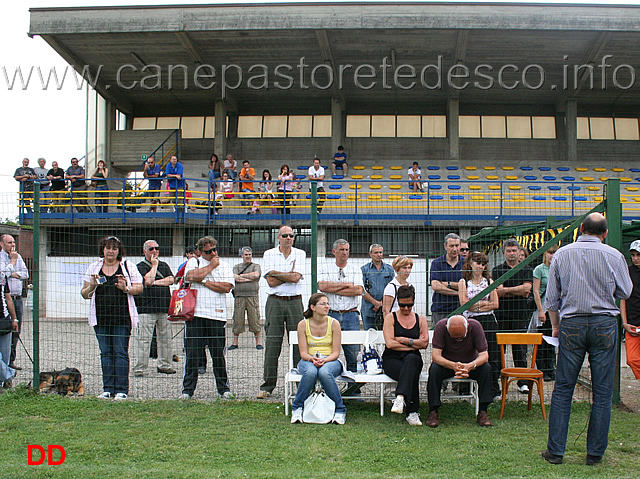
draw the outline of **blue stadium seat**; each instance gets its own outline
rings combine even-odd
[[[533,169],[532,167],[528,166],[523,166],[519,168],[523,171],[532,171]]]
[[[443,200],[443,196],[441,195],[430,195],[429,199],[430,198],[432,200]]]
[[[341,197],[341,195],[334,194],[330,194],[325,197],[328,199],[340,199]]]
[[[547,187],[549,188],[548,189],[552,191],[557,191],[561,190],[562,187],[557,185],[552,185]]]
[[[544,196],[534,196],[531,198],[535,201],[546,201],[546,197]]]
[[[461,189],[461,186],[459,185],[448,185],[448,189],[453,190],[457,190]]]
[[[640,168],[630,168],[629,172],[630,171],[636,173],[640,172]]]
[[[464,196],[462,195],[453,195],[449,198],[452,200],[463,200],[464,198]]]
[[[438,190],[442,188],[442,185],[434,184],[429,184],[429,189],[436,190]]]
[[[575,196],[574,199],[574,201],[587,201],[587,198],[582,196]]]
[[[567,189],[571,191],[579,191],[581,188],[578,186],[569,186]]]
[[[343,185],[339,184],[333,184],[328,187],[331,189],[336,189],[334,190],[341,189],[342,189]]]
[[[308,171],[309,167],[307,166],[298,166],[297,169],[300,170]]]
[[[307,175],[296,175],[296,179],[301,180],[306,179],[307,177]]]
[[[555,196],[554,195],[553,200],[558,201],[567,201],[567,198],[563,196]]]
[[[459,169],[458,166],[450,165],[446,167],[447,170],[452,171],[457,171]]]
[[[344,175],[332,175],[332,179],[344,179]]]
[[[575,177],[571,176],[564,176],[561,178],[565,181],[575,181]]]
[[[458,175],[448,175],[447,179],[448,178],[450,180],[459,180],[460,178],[460,176]]]
[[[552,168],[550,167],[540,167],[538,168],[540,171],[547,172],[552,170]]]
[[[557,170],[563,172],[570,171],[570,168],[568,167],[557,167]]]
[[[416,200],[422,200],[422,195],[411,195],[410,194],[409,199]]]
[[[428,179],[431,180],[438,180],[442,177],[439,175],[428,175]]]
[[[528,181],[533,181],[537,180],[537,176],[530,175],[526,175],[525,177],[524,175],[524,179]]]
[[[556,179],[556,177],[554,176],[543,176],[543,179],[546,181],[555,181]]]
[[[532,185],[528,186],[528,189],[533,191],[537,191],[541,190],[541,186],[537,185]]]
[[[440,167],[438,166],[430,165],[432,166],[427,166],[427,170],[433,170],[431,171],[440,170]]]

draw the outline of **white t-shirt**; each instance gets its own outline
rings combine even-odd
[[[219,293],[211,290],[201,283],[191,283],[191,288],[196,289],[197,291],[196,307],[194,313],[195,316],[204,318],[217,320],[227,322],[226,299],[227,293]],[[206,276],[202,281],[226,282],[235,285],[234,275],[231,266],[221,261],[219,265]],[[199,264],[197,258],[191,258],[187,263],[185,270],[185,277],[189,271],[209,265],[209,261],[199,257]]]
[[[390,312],[394,312],[400,310],[397,300],[396,296],[397,290],[402,284],[398,282],[397,277],[394,277],[390,283],[388,283],[384,290],[384,296],[389,296],[394,298]],[[407,286],[411,286],[411,283],[407,283]]]
[[[419,179],[420,177],[421,179],[421,170],[419,167],[415,172],[411,166],[408,170],[407,175],[408,173],[408,178],[411,179],[411,176],[409,175],[417,175]]]
[[[291,296],[301,295],[303,291],[302,280],[306,273],[306,252],[293,246],[289,255],[286,259],[284,255],[280,250],[280,246],[276,247],[265,251],[262,264],[263,276],[272,271],[284,272],[288,272],[292,271],[300,273],[302,276],[301,280],[296,283],[284,283],[275,287],[267,286],[267,291],[268,295]]]
[[[311,178],[315,178],[322,177],[325,175],[325,171],[323,167],[321,165],[317,171],[314,166],[311,166],[308,170],[308,176]],[[323,182],[318,180],[317,185],[318,189],[319,188],[323,187]]]
[[[341,273],[339,268],[334,261],[331,262],[325,262],[320,269],[318,277],[318,281],[324,281],[350,283],[364,288],[361,269],[349,261]],[[350,310],[356,308],[359,310],[361,303],[361,295],[355,296],[344,296],[339,294],[327,293],[331,310],[338,311]]]

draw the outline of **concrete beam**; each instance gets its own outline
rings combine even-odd
[[[447,104],[447,134],[449,142],[449,158],[452,160],[460,160],[459,134],[459,106],[460,100],[457,98],[449,97]]]
[[[336,98],[332,98],[331,103],[332,127],[332,143],[333,151],[336,151],[339,145],[344,145],[345,133],[345,113],[340,100]]]

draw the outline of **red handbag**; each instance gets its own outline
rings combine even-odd
[[[173,321],[189,321],[193,320],[197,297],[197,290],[191,289],[187,283],[187,286],[183,286],[183,282],[181,279],[178,289],[172,292],[168,315],[168,320]]]

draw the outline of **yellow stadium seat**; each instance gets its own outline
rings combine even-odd
[[[473,195],[472,194],[471,199],[475,201],[480,201],[485,199],[485,197],[481,195]]]
[[[381,195],[377,194],[369,194],[367,198],[369,200],[379,200],[381,199]]]
[[[360,184],[353,184],[349,185],[349,188],[352,189],[361,189],[362,187],[362,185]]]
[[[507,175],[506,177],[505,175],[505,179],[512,181],[514,180],[518,180],[518,177],[516,176],[511,175]]]
[[[492,198],[490,199],[495,200],[501,200],[502,197],[499,195],[494,195],[490,197]]]
[[[625,203],[628,202],[627,198],[621,197],[620,200],[621,203]]]
[[[394,189],[394,190],[398,189],[402,189],[402,185],[392,184],[390,186],[389,184],[389,189]]]
[[[383,170],[384,168],[384,166],[372,166],[371,169],[374,170]]]
[[[593,168],[593,171],[598,172],[604,172],[608,170],[605,168],[599,167],[595,167],[597,168]]]
[[[473,171],[477,170],[477,167],[473,166],[467,166],[463,168],[468,171]]]
[[[640,202],[640,198],[639,196],[636,196],[632,197],[635,202]],[[625,200],[627,199],[625,198],[624,198]],[[622,198],[621,199],[622,201]]]
[[[496,170],[496,167],[494,166],[486,166],[482,168],[487,171],[492,171]]]
[[[589,169],[585,167],[576,167],[575,170],[579,172],[585,172],[589,171]]]
[[[402,179],[402,175],[390,175],[389,178],[393,180],[400,180]]]
[[[525,201],[525,196],[512,196],[512,200],[515,201]]]
[[[480,185],[469,185],[469,189],[472,190],[479,190],[483,187]]]
[[[362,179],[365,177],[362,175],[351,175],[351,178],[354,179]]]
[[[364,170],[365,168],[365,166],[359,165],[355,166],[353,166],[352,170]]]
[[[587,190],[592,191],[599,191],[600,189],[600,187],[596,186],[589,186],[588,185]]]
[[[623,168],[611,168],[611,171],[616,172],[623,172],[626,170]]]
[[[521,186],[519,185],[510,185],[507,187],[511,190],[520,190],[521,188]]]
[[[501,186],[499,185],[489,185],[488,188],[492,190],[500,190],[501,188]]]
[[[371,175],[370,178],[374,180],[379,180],[383,179],[383,175]]]
[[[402,195],[390,195],[386,198],[389,200],[395,201],[400,200],[402,199]]]
[[[601,202],[603,201],[603,197],[601,196],[594,196],[593,199],[593,201],[597,202]]]
[[[470,175],[466,177],[468,179],[466,180],[474,181],[479,179],[479,176],[475,175]]]
[[[625,187],[625,190],[630,191],[639,191],[640,189],[639,187]]]
[[[631,182],[632,180],[632,178],[628,177],[621,177],[618,179],[622,182]]]
[[[594,178],[592,177],[583,176],[585,177],[581,177],[581,181],[594,181]]]
[[[605,182],[603,181],[607,181],[609,178],[610,177],[606,177],[602,176],[604,177],[599,177],[599,180]]]
[[[348,200],[352,200],[352,201],[357,199],[360,200],[361,196],[359,195],[358,194],[356,199],[356,195],[348,195]]]
[[[369,187],[369,189],[380,189],[383,187],[379,184],[370,184]]]
[[[399,170],[403,170],[403,167],[401,166],[391,166],[390,169],[395,171]]]
[[[499,178],[499,176],[495,175],[487,175],[486,179],[489,180],[498,180]]]
[[[514,170],[514,167],[512,166],[501,166],[502,170],[506,171],[510,171]]]

